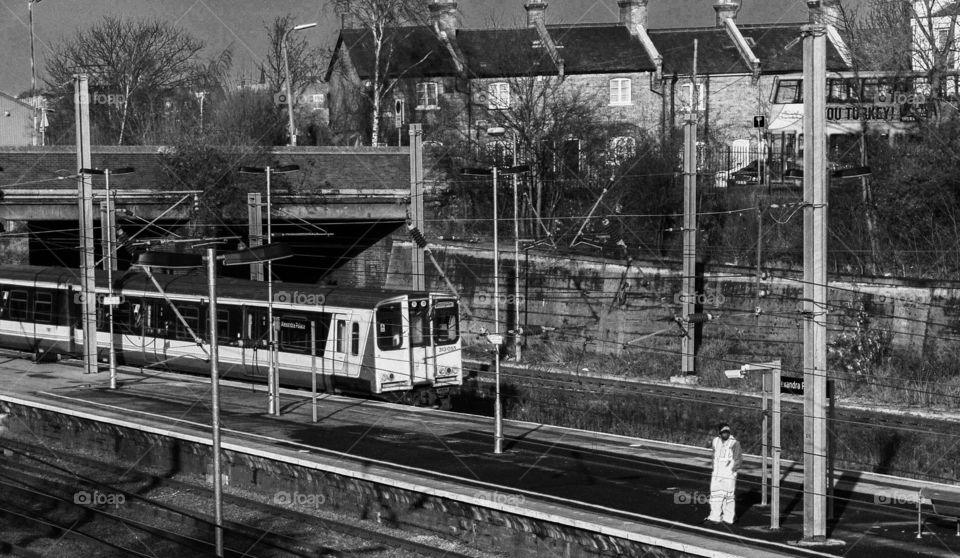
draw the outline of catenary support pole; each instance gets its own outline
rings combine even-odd
[[[78,197],[80,220],[81,252],[80,256],[82,300],[81,307],[83,337],[84,373],[90,374],[98,372],[97,357],[95,273],[94,240],[94,208],[92,192],[92,177],[85,173],[78,173]],[[77,169],[91,169],[91,149],[88,76],[82,73],[74,76],[75,96]]]

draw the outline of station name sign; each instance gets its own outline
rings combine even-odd
[[[782,394],[797,395],[804,395],[804,377],[794,377],[782,376],[780,383],[780,390]],[[833,397],[834,393],[834,380],[827,380],[827,397]]]

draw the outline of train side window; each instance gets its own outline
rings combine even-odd
[[[219,343],[226,345],[238,345],[239,331],[235,330],[237,326],[236,317],[236,310],[232,308],[217,308],[217,338]]]
[[[288,352],[303,354],[309,354],[310,350],[310,326],[307,318],[296,316],[285,316],[280,318],[280,329],[280,350]]]
[[[359,355],[360,341],[360,324],[357,322],[352,322],[351,331],[351,354],[355,356]]]
[[[382,305],[376,309],[376,329],[377,345],[380,350],[395,350],[403,347],[402,326],[402,309],[399,303]]]
[[[53,297],[52,293],[39,291],[35,293],[34,306],[34,321],[38,323],[51,323],[53,318]]]
[[[195,334],[199,331],[200,325],[200,314],[199,309],[195,306],[177,305],[177,309],[180,313],[184,320],[182,321],[171,312],[171,317],[175,322],[175,336],[178,340],[193,341],[193,337],[183,322],[184,321]]]
[[[7,302],[8,312],[8,319],[21,321],[28,319],[29,299],[29,291],[16,289],[11,291]]]
[[[346,331],[346,320],[336,320],[335,341],[335,352],[341,353],[345,352],[344,347],[344,339]]]

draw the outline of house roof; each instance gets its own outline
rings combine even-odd
[[[706,28],[650,30],[649,35],[664,59],[664,72],[686,75],[692,73],[693,59],[693,40],[698,40],[697,74],[730,74],[749,73],[750,69],[723,27]],[[796,72],[802,71],[803,56],[800,35],[800,24],[762,24],[737,26],[759,60],[762,71],[775,73]],[[835,70],[846,69],[843,60],[836,48],[828,40],[827,55],[827,69]]]
[[[383,50],[390,65],[389,72],[392,77],[399,77],[397,73],[402,72],[404,77],[430,77],[455,75],[457,71],[456,66],[445,46],[431,28],[426,26],[406,26],[386,29]],[[367,79],[374,74],[374,42],[370,32],[365,29],[342,29],[327,72],[328,80],[332,71],[337,57],[342,50],[348,52],[352,63],[361,79]]]
[[[547,25],[547,29],[556,44],[567,74],[584,74],[622,72],[653,71],[655,67],[638,39],[631,34],[626,27],[618,24],[596,25]],[[456,39],[463,52],[472,76],[485,77],[556,74],[557,70],[546,49],[540,46],[539,36],[534,28],[507,29],[459,30]]]
[[[15,97],[4,92],[0,91],[0,96],[20,105],[24,108],[31,111],[33,110],[33,107],[27,103],[26,103]]]
[[[620,23],[598,24],[548,25],[547,29],[557,46],[567,75],[654,71],[656,67],[639,39]],[[533,28],[507,29],[459,29],[454,38],[464,57],[469,77],[484,78],[557,74],[557,69]],[[722,27],[651,29],[647,32],[663,58],[664,73],[688,74],[692,73],[693,41],[698,41],[698,74],[743,74],[752,72],[734,42]],[[394,50],[393,69],[410,67],[404,75],[410,77],[447,76],[457,75],[456,66],[449,52],[429,27],[395,28],[387,42]],[[760,62],[762,71],[775,73],[798,72],[802,70],[801,23],[737,25]],[[373,74],[373,44],[368,33],[358,29],[342,30],[337,52],[343,44],[362,80]],[[845,69],[843,58],[828,40],[827,63],[830,70]]]

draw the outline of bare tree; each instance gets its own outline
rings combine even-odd
[[[295,98],[303,94],[306,88],[320,80],[330,54],[320,47],[311,47],[303,35],[293,33],[287,34],[296,26],[292,15],[288,14],[283,16],[277,16],[272,23],[266,26],[268,34],[269,51],[267,57],[267,78],[273,91],[281,91],[286,78],[283,55],[283,38],[287,36],[287,54],[289,63],[290,89]]]
[[[370,41],[370,50],[372,54],[372,73],[369,86],[361,88],[362,93],[368,98],[370,105],[370,133],[371,143],[376,146],[379,142],[381,113],[384,100],[394,89],[399,80],[412,69],[426,61],[431,54],[429,50],[421,58],[409,62],[402,66],[397,59],[397,52],[405,48],[410,36],[410,26],[424,23],[427,10],[426,0],[335,0],[335,6],[338,13],[364,30]]]
[[[78,69],[90,73],[92,89],[108,102],[100,103],[94,116],[105,129],[114,135],[117,144],[123,144],[128,137],[137,133],[129,130],[133,117],[151,118],[162,114],[164,96],[179,88],[189,88],[197,76],[198,56],[203,47],[203,43],[168,23],[154,20],[129,20],[108,16],[91,28],[77,32],[76,36],[59,44],[47,62],[48,84],[54,89],[63,90]]]
[[[912,16],[912,23],[914,48],[912,50],[914,59],[920,69],[927,72],[931,96],[935,101],[945,96],[947,83],[946,77],[950,74],[956,75],[957,34],[957,20],[960,13],[960,4],[952,1],[948,2],[941,0],[910,0],[907,4]]]
[[[516,136],[518,152],[531,167],[532,191],[532,205],[543,219],[553,218],[565,203],[571,211],[580,211],[579,202],[592,202],[597,194],[610,182],[616,165],[631,154],[627,153],[612,153],[618,149],[632,151],[629,145],[613,146],[614,138],[635,138],[636,132],[630,125],[607,123],[601,114],[602,101],[599,92],[575,84],[558,76],[522,76],[506,79],[509,98],[488,100],[487,118],[489,122],[512,131]],[[530,233],[538,234],[535,228]]]

